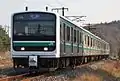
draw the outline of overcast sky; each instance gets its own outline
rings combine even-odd
[[[120,0],[1,0],[0,5],[0,23],[1,25],[5,25],[5,24],[10,26],[11,18],[11,14],[15,12],[25,11],[24,10],[25,5],[28,5],[30,12],[31,10],[35,10],[39,11],[37,10],[43,11],[45,10],[45,6],[48,6],[50,10],[51,9],[57,7],[64,7],[62,6],[69,8],[69,11],[64,14],[67,15],[76,15],[80,16],[83,15],[88,17],[84,18],[83,19],[87,20],[84,22],[89,23],[87,22],[91,23],[102,22],[109,21],[107,22],[114,20],[119,20],[120,18]]]

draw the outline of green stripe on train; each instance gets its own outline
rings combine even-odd
[[[17,42],[19,43],[13,43],[13,46],[55,46],[55,43],[51,42],[50,44],[50,42],[46,43],[48,42],[23,42],[25,43],[21,42]]]
[[[79,45],[79,49],[88,50],[93,50],[97,51],[101,49],[91,48],[82,47],[82,45]],[[71,44],[69,43],[65,43],[65,47],[72,48]],[[76,48],[77,48],[77,44],[73,44],[73,47]]]

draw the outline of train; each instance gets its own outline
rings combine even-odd
[[[100,60],[109,56],[110,51],[110,47],[109,43],[87,30],[82,27],[79,26],[74,23],[69,19],[65,17],[60,15],[57,13],[45,11],[46,12],[40,11],[27,11],[23,12],[19,12],[15,13],[12,15],[11,24],[11,55],[13,62],[13,66],[14,68],[18,68],[22,66],[25,68],[33,69],[50,68],[65,68],[68,66],[74,67],[81,64],[86,63],[93,61]]]

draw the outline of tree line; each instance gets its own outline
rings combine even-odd
[[[8,34],[8,31],[6,31],[6,27],[1,25],[0,26],[0,51],[5,52],[5,51],[9,51],[10,49],[10,38]]]

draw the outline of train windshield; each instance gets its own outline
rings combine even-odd
[[[56,16],[54,14],[42,13],[23,13],[21,14],[15,15],[13,18],[13,40],[16,41],[55,41],[56,37],[55,35],[56,33],[56,24],[54,23],[56,23],[55,19],[56,21]]]

